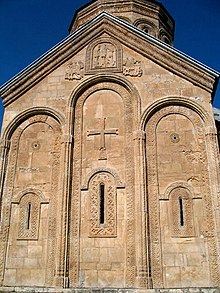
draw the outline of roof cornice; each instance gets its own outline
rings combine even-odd
[[[3,100],[3,105],[6,106],[12,102],[41,80],[52,71],[70,58],[89,43],[93,39],[100,35],[105,31],[114,38],[118,39],[122,43],[167,69],[211,93],[214,95],[217,84],[220,74],[216,71],[203,64],[174,48],[147,34],[130,24],[106,12],[103,12],[84,25],[81,26],[78,30],[71,34],[23,70],[10,80],[0,87],[0,94]]]

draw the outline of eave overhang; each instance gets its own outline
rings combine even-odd
[[[220,74],[216,71],[199,62],[185,54],[161,41],[147,34],[130,24],[106,12],[103,12],[81,27],[76,31],[67,37],[7,82],[0,87],[0,93],[5,107],[11,103],[31,88],[51,72],[73,56],[83,48],[88,45],[90,41],[100,36],[105,32],[125,45],[179,76],[191,82],[195,85],[209,92],[214,96]]]

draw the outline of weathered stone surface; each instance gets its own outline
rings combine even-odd
[[[16,86],[3,91],[3,99],[6,106],[3,125],[1,148],[1,181],[0,278],[1,292],[57,292],[92,293],[218,293],[220,284],[219,256],[219,154],[215,126],[210,102],[216,75],[200,65],[185,59],[183,55],[175,55],[170,47],[146,38],[118,22],[118,26],[105,15],[102,24],[104,28],[99,32],[94,22],[88,29],[88,33],[69,40],[70,44],[64,43],[62,49],[55,61],[51,55],[42,69],[40,64],[30,73],[28,82],[23,75]],[[124,1],[117,1],[117,15],[124,17]],[[134,22],[138,16],[137,11],[129,15]],[[145,0],[149,19],[153,17]],[[86,8],[83,21],[90,17]],[[76,28],[82,20],[79,16],[76,20]],[[135,25],[143,28],[141,22]]]

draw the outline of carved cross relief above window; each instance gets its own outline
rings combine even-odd
[[[101,120],[100,118],[101,124],[101,128],[99,131],[98,129],[92,130],[88,130],[87,132],[87,136],[101,135],[100,136],[100,146],[99,148],[100,152],[99,156],[99,160],[105,160],[107,159],[106,150],[105,139],[105,135],[109,135],[113,134],[118,135],[118,129],[116,128],[107,129],[105,128],[105,124],[106,118],[102,118]]]

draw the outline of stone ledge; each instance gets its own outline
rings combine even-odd
[[[11,292],[20,293],[220,293],[220,288],[177,288],[173,289],[169,288],[163,289],[149,289],[127,288],[71,288],[65,289],[38,287],[25,287],[21,286],[19,287],[0,287],[0,293],[6,292],[11,293]]]

